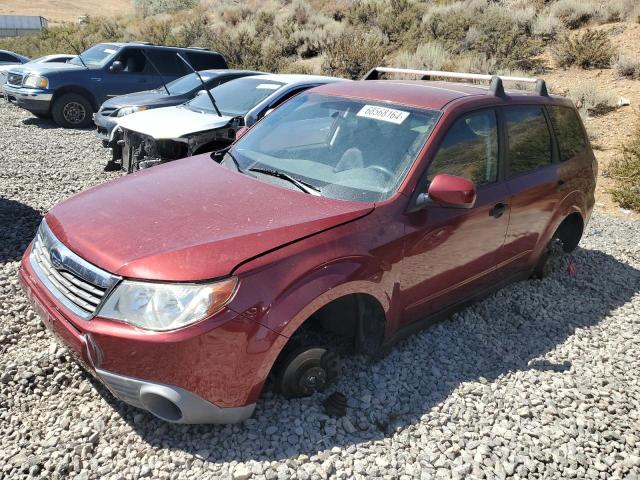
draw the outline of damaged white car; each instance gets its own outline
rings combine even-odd
[[[170,161],[202,153],[223,149],[233,142],[237,130],[244,126],[249,127],[273,109],[296,94],[315,86],[345,80],[332,77],[309,75],[270,74],[236,79],[207,91],[203,90],[192,100],[180,106],[156,109],[132,114],[121,119],[119,125],[123,135],[122,169],[128,172],[132,172]]]

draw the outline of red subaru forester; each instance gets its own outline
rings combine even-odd
[[[188,158],[91,188],[52,208],[23,258],[20,279],[45,323],[116,397],[168,421],[184,423],[235,423],[250,416],[268,377],[286,398],[308,395],[328,384],[338,372],[334,343],[374,355],[398,339],[511,282],[542,274],[552,245],[561,244],[566,252],[576,248],[593,207],[597,165],[576,108],[566,99],[548,95],[543,80],[535,81],[535,91],[504,90],[502,80],[527,80],[441,72],[399,71],[422,76],[422,80],[375,80],[398,69],[377,68],[362,81],[333,83],[299,94],[265,117],[226,151]],[[436,81],[432,78],[490,80],[490,85]]]

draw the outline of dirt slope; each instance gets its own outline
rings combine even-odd
[[[31,0],[26,2],[23,0],[2,0],[0,3],[0,14],[17,15],[32,15],[43,16],[49,21],[50,25],[63,22],[75,22],[80,15],[105,16],[115,16],[130,13],[131,9],[131,0],[84,0],[80,1],[66,0]]]

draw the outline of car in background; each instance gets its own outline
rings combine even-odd
[[[66,128],[82,128],[91,125],[93,114],[103,102],[112,97],[159,87],[164,83],[183,76],[191,71],[178,57],[177,52],[184,56],[196,70],[227,68],[227,62],[221,54],[203,49],[168,47],[136,42],[126,43],[104,43],[98,44],[79,54],[68,63],[27,65],[9,69],[7,82],[3,87],[4,94],[19,106],[39,116],[52,116],[57,124]]]
[[[45,324],[116,397],[163,420],[178,423],[238,423],[251,415],[267,379],[286,398],[307,396],[326,387],[339,373],[338,350],[377,357],[395,342],[508,285],[540,272],[557,245],[569,252],[576,248],[594,207],[597,163],[580,117],[571,100],[547,94],[544,80],[469,74],[378,68],[368,78],[384,73],[416,74],[426,80],[372,80],[330,83],[295,96],[248,130],[217,163],[208,153],[119,178],[83,192],[52,208],[45,216],[35,238],[21,260],[20,279]],[[536,82],[536,91],[504,90],[503,81]],[[449,80],[466,79],[491,85],[437,81],[438,77]]]
[[[4,50],[0,50],[0,66],[5,65],[17,65],[26,63],[31,60],[27,57],[10,51]]]
[[[328,83],[348,81],[340,78],[312,75],[269,74],[242,78],[231,81],[207,91],[200,91],[194,99],[180,106],[164,108],[136,113],[123,118],[119,122],[124,141],[122,156],[122,167],[125,171],[130,172],[178,159],[224,148],[234,141],[237,130],[243,127],[249,127],[279,105],[295,95],[310,88]]]
[[[49,55],[43,56],[33,60],[30,60],[24,64],[27,65],[43,63],[65,63],[75,57],[75,55],[65,54],[51,54]],[[0,97],[4,96],[2,89],[3,86],[6,82],[9,69],[13,68],[16,64],[6,64],[4,65],[0,64]]]
[[[234,79],[261,74],[261,72],[246,70],[221,69],[223,70],[206,70],[199,72],[200,79],[196,73],[191,73],[155,89],[116,97],[110,99],[103,103],[93,119],[97,127],[97,135],[102,141],[104,147],[111,148],[113,153],[113,162],[121,158],[122,147],[117,143],[121,138],[116,127],[121,118],[136,112],[160,108],[180,105],[194,98],[196,94],[204,88],[210,89]]]

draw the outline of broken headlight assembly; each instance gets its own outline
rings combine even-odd
[[[146,110],[149,108],[146,106],[130,106],[128,107],[123,107],[118,110],[117,111],[115,116],[118,117],[123,117],[131,114],[134,113]]]
[[[221,309],[233,298],[237,284],[237,278],[232,277],[225,280],[212,283],[200,284],[158,283],[126,280],[119,284],[103,305],[98,313],[100,317],[124,322],[145,329],[155,331],[165,331],[177,329],[207,318]]]
[[[47,89],[49,85],[48,79],[44,77],[35,75],[28,75],[23,82],[24,87],[32,88]]]

